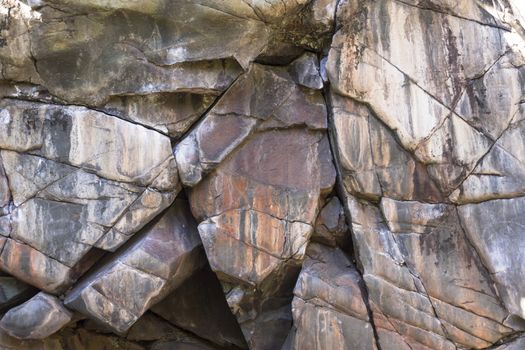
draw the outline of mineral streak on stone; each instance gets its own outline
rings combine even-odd
[[[235,286],[228,294],[228,301],[242,327],[250,347],[263,349],[282,345],[278,338],[272,339],[262,336],[265,327],[271,327],[265,318],[277,317],[283,320],[281,311],[277,312],[291,293],[291,288],[286,286],[303,258],[306,245],[311,235],[322,194],[329,192],[335,175],[324,130],[326,126],[326,111],[322,106],[320,93],[297,86],[284,70],[254,65],[251,70],[238,80],[214,107],[188,138],[198,145],[199,153],[190,157],[187,152],[192,146],[183,140],[175,152],[182,181],[187,185],[196,185],[189,194],[193,212],[200,221],[199,230],[210,264],[221,280]],[[202,172],[215,170],[202,180]],[[263,316],[271,310],[278,313],[273,316]],[[306,177],[296,176],[303,173],[310,175]],[[236,126],[247,125],[245,129]]]
[[[154,304],[162,299],[194,273],[204,262],[196,225],[185,200],[176,200],[174,204],[158,218],[141,232],[138,238],[118,251],[105,263],[68,293],[65,300],[66,306],[77,311],[94,320],[108,325],[118,333],[124,333]]]
[[[423,0],[0,0],[0,314],[0,348],[14,350],[50,349],[65,350],[119,349],[142,350],[187,349],[315,350],[348,349],[412,350],[523,349],[525,324],[525,6],[522,0],[489,1]]]

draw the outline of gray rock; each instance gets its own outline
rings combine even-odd
[[[72,313],[66,309],[58,299],[46,293],[41,292],[25,303],[10,310],[4,315],[0,321],[0,327],[10,335],[20,339],[43,339],[58,331],[70,321],[72,317]]]
[[[351,242],[351,237],[345,218],[344,209],[340,201],[337,197],[332,197],[321,210],[316,220],[313,234],[312,235],[311,240],[333,247],[339,246],[343,248],[350,249],[352,245]]]
[[[510,124],[507,129],[503,132],[490,150],[481,160],[477,165],[472,172],[450,196],[451,200],[461,204],[477,202],[501,198],[510,198],[525,195],[524,179],[525,181],[525,166],[521,160],[525,158],[525,149],[522,144],[525,140],[525,121],[521,120]]]
[[[196,120],[203,114],[216,98],[216,94],[211,93],[207,94],[189,93],[181,92],[183,93],[158,93],[143,95],[114,96],[101,109],[105,112],[133,122],[153,128],[172,137],[178,138],[187,131]]]
[[[0,154],[0,215],[5,214],[3,213],[7,212],[7,207],[10,201],[11,197],[11,195],[8,180],[5,174],[5,172],[2,159],[3,159],[1,153]]]
[[[162,165],[171,155],[171,147],[169,138],[159,133],[131,123],[82,107],[60,107],[53,105],[4,100],[0,106],[0,117],[2,121],[0,131],[2,138],[0,147],[10,150],[19,151],[34,150],[33,153],[46,158],[90,170],[107,179],[125,182],[135,182],[141,185],[146,185],[152,182],[162,170]],[[147,154],[134,152],[147,146],[152,152]]]
[[[39,21],[41,16],[38,12],[33,10],[23,2],[16,0],[3,0],[0,4],[0,17],[2,36],[2,42],[0,46],[0,78],[5,80],[26,81],[34,83],[42,83],[32,59],[31,50],[30,29],[34,23]]]
[[[349,193],[375,201],[383,195],[402,200],[418,200],[434,202],[442,199],[442,195],[424,165],[419,162],[399,144],[390,130],[383,125],[367,107],[350,99],[346,99],[332,92],[330,96],[333,110],[335,144],[337,148],[342,179],[345,188]]]
[[[289,66],[289,70],[290,74],[296,83],[312,89],[322,89],[324,84],[319,72],[320,71],[319,64],[318,60],[316,55],[312,53],[305,53],[300,57],[293,61]]]
[[[495,348],[497,350],[519,350],[524,348],[525,346],[525,337],[519,337],[519,338],[509,341],[502,345]]]
[[[475,251],[472,251],[468,238],[465,234],[454,207],[449,205],[394,201],[384,198],[381,203],[382,214],[386,218],[387,228],[382,221],[381,215],[377,209],[352,199],[348,203],[352,217],[354,238],[364,270],[364,277],[375,318],[386,319],[382,322],[375,322],[377,328],[400,333],[410,345],[420,343],[431,348],[454,348],[453,342],[459,346],[478,348],[486,347],[511,333],[513,329],[503,325],[509,313],[502,305],[498,292],[494,290],[492,281]],[[395,298],[407,306],[406,308],[387,303],[388,298]],[[484,325],[479,327],[465,326],[473,324]]]
[[[173,326],[168,322],[150,312],[146,312],[129,330],[125,338],[132,341],[155,341],[161,339],[165,339],[182,340],[191,339],[191,336],[183,331]]]
[[[523,296],[524,288],[523,284],[516,282],[521,280],[525,273],[524,254],[512,254],[513,249],[521,249],[525,241],[522,234],[525,223],[523,213],[524,197],[514,199],[488,201],[483,203],[460,206],[458,210],[466,232],[474,248],[478,253],[483,263],[495,281],[497,289],[510,313],[521,319],[525,319],[525,308]]]
[[[162,299],[194,273],[203,263],[201,245],[195,224],[185,201],[177,200],[172,207],[154,222],[144,229],[135,240],[111,257],[109,261],[103,264],[68,293],[65,300],[66,305],[94,320],[106,324],[119,333],[124,333],[154,304]]]

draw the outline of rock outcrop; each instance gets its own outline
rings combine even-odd
[[[59,0],[0,0],[0,349],[48,349],[67,350],[112,349],[394,350],[523,349],[525,330],[525,6],[518,0],[468,1],[446,0],[149,0],[145,1]]]

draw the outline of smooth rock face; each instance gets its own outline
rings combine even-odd
[[[524,198],[515,198],[515,199],[487,201],[483,203],[460,206],[458,210],[468,236],[473,245],[487,269],[493,277],[496,286],[503,300],[508,311],[519,318],[525,318],[525,305],[523,297],[525,292],[523,284],[514,282],[522,279],[525,274],[525,257],[521,254],[508,254],[514,249],[521,249],[525,243],[522,232],[525,225],[525,219],[523,212]]]
[[[141,232],[135,241],[115,254],[111,259],[96,270],[66,295],[65,305],[95,320],[108,325],[117,332],[124,333],[154,304],[162,299],[194,273],[204,262],[201,250],[201,243],[198,237],[196,224],[190,214],[187,202],[183,200],[177,200],[168,210]]]
[[[397,350],[522,349],[525,329],[525,31],[525,6],[521,0],[489,1],[428,0],[0,0],[0,314],[0,348],[13,350],[216,349],[286,350],[365,349]]]
[[[20,339],[43,339],[58,331],[71,320],[72,316],[71,312],[67,310],[57,298],[46,293],[40,292],[28,301],[21,305],[11,309],[4,315],[0,321],[0,327],[10,335]]]

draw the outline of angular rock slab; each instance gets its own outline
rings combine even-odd
[[[204,262],[201,245],[196,225],[185,200],[176,200],[174,204],[157,219],[146,227],[132,242],[115,253],[109,260],[78,284],[66,296],[65,305],[94,320],[107,325],[118,333],[124,333],[154,304],[170,293],[201,267]]]
[[[247,72],[241,76],[221,98],[200,123],[176,146],[175,155],[181,181],[185,186],[193,187],[202,180],[205,175],[210,172],[257,130],[272,128],[282,128],[305,125],[312,129],[325,129],[327,125],[324,100],[319,92],[303,88],[296,84],[286,69],[277,67],[266,67],[254,63]]]
[[[72,313],[63,306],[61,302],[55,297],[46,293],[40,292],[25,303],[10,310],[4,315],[0,321],[0,327],[10,335],[19,339],[43,339],[57,332],[72,319]]]
[[[473,246],[479,254],[484,264],[495,280],[497,288],[509,312],[521,323],[525,318],[525,287],[522,281],[525,275],[525,257],[522,253],[525,245],[525,238],[523,234],[525,226],[525,219],[523,213],[525,202],[525,197],[511,199],[486,201],[482,203],[460,206],[458,210],[466,232]]]
[[[335,196],[330,199],[327,202],[320,212],[316,220],[314,232],[312,236],[312,240],[323,244],[332,247],[340,246],[344,249],[351,249],[352,244],[351,241],[351,237],[345,218],[344,209],[339,199]]]
[[[525,149],[524,145],[525,137],[525,121],[518,118],[523,115],[523,108],[521,105],[519,109],[513,117],[513,120],[502,133],[489,151],[480,161],[472,172],[450,196],[450,199],[456,203],[462,204],[473,203],[502,198],[511,198],[525,195],[525,165],[522,163],[525,158]]]
[[[143,95],[116,96],[112,98],[103,106],[100,109],[109,114],[143,125],[150,127],[171,137],[177,138],[184,134],[191,126],[207,109],[218,96],[214,93],[203,94],[182,92],[180,93],[158,93]]]
[[[302,260],[307,243],[312,232],[320,194],[319,162],[317,144],[321,139],[320,133],[290,130],[262,132],[255,136],[231,158],[193,189],[190,196],[193,211],[198,218],[210,217],[199,224],[199,231],[211,266],[221,280],[242,287],[228,293],[228,301],[242,326],[246,338],[259,339],[260,343],[251,343],[254,348],[265,348],[264,342],[277,340],[255,336],[264,329],[249,322],[255,313],[252,309],[258,310],[267,298],[283,293],[290,288],[282,284],[294,279],[290,269]],[[296,172],[310,173],[311,177],[301,178],[294,176]],[[294,159],[286,158],[287,153],[296,155]]]
[[[0,239],[0,243],[4,247],[0,256],[0,266],[2,270],[7,272],[14,276],[18,279],[52,294],[60,294],[78,278],[78,273],[67,266],[49,257],[28,245],[17,241],[13,239]],[[87,265],[91,266],[92,262]]]
[[[348,349],[352,348],[361,349],[377,349],[372,326],[369,319],[367,307],[364,301],[361,288],[362,280],[358,273],[343,252],[337,248],[330,248],[313,242],[307,249],[307,256],[305,260],[294,291],[294,297],[292,306],[295,332],[292,336],[290,349]]]
[[[432,302],[434,308],[449,337],[457,343],[465,346],[478,347],[494,343],[507,334],[513,330],[503,325],[509,313],[503,306],[499,294],[494,288],[493,281],[476,252],[472,247],[454,206],[442,204],[424,204],[416,202],[401,202],[383,198],[380,206],[390,229],[394,234],[407,264],[413,273],[417,274]]]
[[[177,146],[175,153],[182,183],[191,187],[190,198],[193,213],[200,222],[199,230],[211,267],[226,287],[228,302],[239,322],[250,347],[256,349],[267,349],[280,347],[291,321],[289,306],[293,287],[290,282],[294,280],[311,234],[322,196],[330,192],[335,178],[327,136],[324,131],[326,127],[326,111],[321,93],[297,85],[285,68],[273,68],[254,65],[223,96],[200,124]],[[271,339],[265,335],[265,330],[280,333]]]
[[[0,51],[0,61],[9,79],[42,83],[52,94],[72,103],[100,106],[113,97],[178,92],[190,92],[199,94],[220,93],[253,61],[264,52],[273,50],[276,57],[286,57],[290,47],[302,52],[301,46],[319,50],[327,44],[332,28],[336,1],[278,1],[258,2],[202,0],[195,2],[156,0],[144,5],[122,2],[50,0],[51,6],[39,6],[41,2],[31,3],[38,9],[34,11],[20,1],[10,0],[8,5],[17,5],[23,9],[12,12],[24,20],[9,15],[7,4],[2,17],[9,23],[16,23],[9,26],[4,49]],[[201,28],[213,28],[208,31]]]
[[[21,152],[28,151],[39,156],[89,170],[106,179],[139,184],[144,186],[152,183],[163,170],[162,166],[171,157],[171,146],[169,138],[159,133],[105,114],[82,107],[69,107],[27,102],[3,100],[0,105],[0,118],[2,122],[0,128],[0,148]]]

